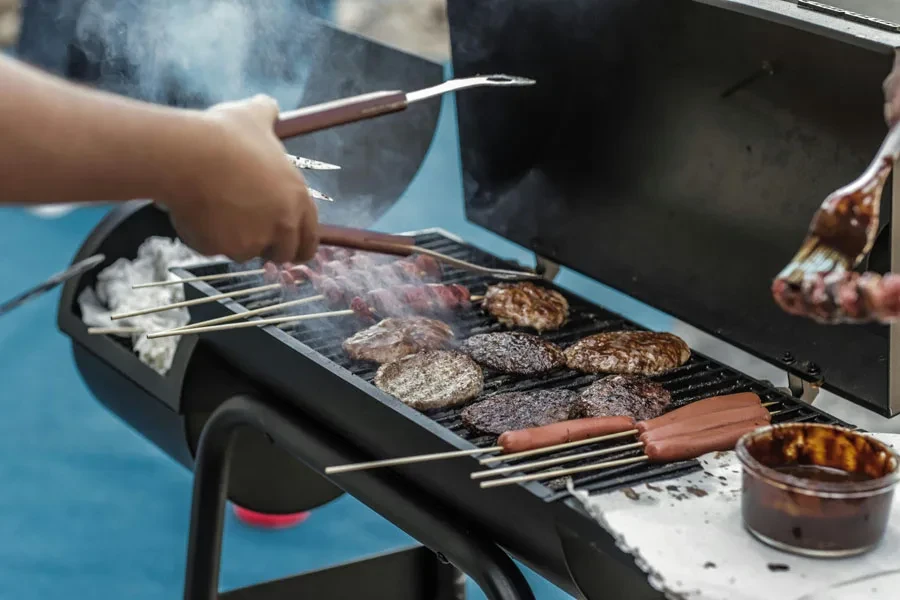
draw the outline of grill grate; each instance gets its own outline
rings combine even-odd
[[[653,379],[669,390],[677,407],[710,396],[742,392],[755,392],[766,402],[777,402],[769,410],[781,411],[772,422],[805,421],[840,423],[833,418],[796,400],[774,388],[695,352],[688,363]],[[360,327],[353,317],[322,320],[280,326],[283,330],[311,349],[371,384],[378,366],[349,359],[341,348],[341,342]],[[615,314],[560,290],[570,301],[570,319],[562,329],[542,334],[547,339],[565,347],[584,336],[605,331],[644,329]],[[698,461],[686,461],[665,465],[637,464],[576,476],[573,481],[576,487],[590,491],[606,490],[650,481],[699,468]],[[566,370],[538,378],[528,378],[485,370],[484,390],[480,399],[493,393],[548,388],[582,389],[603,375],[588,375]],[[439,233],[426,233],[416,236],[417,245],[472,262],[493,267],[510,268],[508,264],[489,254],[450,239]],[[507,330],[502,325],[476,308],[457,316],[451,324],[459,340],[474,334]],[[496,437],[474,435],[462,425],[460,407],[425,413],[428,417],[476,446],[486,447],[496,444]],[[290,299],[317,295],[313,287],[307,283],[298,287],[289,299],[277,291],[240,298],[240,304],[250,310]],[[464,284],[475,294],[481,294],[495,280],[445,265],[443,282]],[[211,282],[217,293],[249,288],[261,284],[260,280],[246,278]],[[552,458],[628,443],[622,439],[611,442],[581,446],[572,450],[542,455],[541,458]],[[552,492],[547,501],[567,496],[562,480],[543,482]],[[227,267],[217,264],[191,268],[190,273],[201,275],[221,272]],[[296,313],[308,313],[332,310],[323,303],[309,303]],[[641,455],[636,449],[603,456],[604,461]],[[597,462],[597,458],[567,463],[561,466],[572,467]]]

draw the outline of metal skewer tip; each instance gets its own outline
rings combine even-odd
[[[324,162],[288,154],[286,154],[287,158],[293,163],[296,168],[307,170],[341,170],[340,166]]]
[[[312,188],[308,188],[310,195],[314,199],[316,199],[331,202],[335,202],[332,198],[321,192]]]

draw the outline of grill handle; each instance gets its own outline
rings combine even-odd
[[[345,124],[372,118],[406,109],[408,105],[406,94],[400,91],[380,91],[322,103],[282,113],[274,125],[274,130],[279,139],[283,140]]]
[[[353,228],[320,224],[319,229],[319,240],[321,244],[402,256],[406,256],[415,252],[415,240],[411,236],[395,235]]]

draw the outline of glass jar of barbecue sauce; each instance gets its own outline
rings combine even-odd
[[[759,540],[781,550],[812,557],[843,557],[861,554],[877,546],[885,533],[896,485],[900,479],[900,458],[892,449],[872,437],[840,427],[810,423],[797,423],[765,427],[745,435],[737,444],[736,453],[743,466],[742,485],[742,514],[745,527]]]

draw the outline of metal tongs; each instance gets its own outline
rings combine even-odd
[[[536,84],[534,80],[528,78],[498,74],[450,80],[438,85],[412,92],[392,91],[379,91],[305,107],[282,113],[275,125],[275,133],[282,140],[338,126],[405,110],[410,104],[443,95],[447,93],[475,87],[493,87],[526,86]]]

